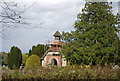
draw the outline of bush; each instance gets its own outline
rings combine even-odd
[[[36,55],[31,55],[27,60],[25,66],[25,68],[23,69],[30,70],[36,69],[40,67],[40,58]]]
[[[24,80],[25,81],[38,81],[53,80],[51,79],[55,80],[68,81],[66,80],[70,81],[79,80],[86,79],[84,80],[89,79],[93,79],[89,81],[91,81],[95,79],[102,80],[100,81],[105,80],[105,81],[112,80],[119,81],[120,77],[119,79],[120,75],[120,68],[112,69],[111,66],[93,66],[89,67],[87,66],[86,68],[86,65],[82,66],[84,65],[79,66],[81,65],[71,65],[73,66],[60,67],[56,67],[50,68],[52,67],[48,68],[50,67],[40,67],[39,69],[31,70],[3,70],[2,77],[3,81],[7,81],[5,79],[12,81],[19,81],[14,79],[20,79],[20,81]],[[100,67],[102,68],[99,68]]]
[[[28,55],[26,54],[22,54],[22,59],[23,57],[22,62],[22,63],[24,67],[27,59],[28,59]]]

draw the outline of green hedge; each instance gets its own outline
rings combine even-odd
[[[27,60],[25,66],[25,68],[23,69],[30,70],[36,69],[40,67],[40,60],[39,56],[35,55],[31,55]]]

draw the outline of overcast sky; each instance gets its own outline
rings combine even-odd
[[[61,32],[64,31],[70,31],[74,29],[73,26],[74,23],[76,19],[78,13],[81,13],[81,9],[84,7],[84,3],[86,3],[81,1],[82,0],[73,0],[75,1],[69,0],[39,0],[41,1],[24,2],[23,3],[29,6],[30,6],[23,15],[24,17],[28,18],[35,24],[40,24],[42,21],[43,23],[44,24],[40,25],[40,28],[24,29],[25,28],[15,29],[6,29],[8,30],[4,31],[5,37],[6,38],[2,40],[2,51],[9,52],[11,46],[15,46],[19,47],[22,51],[24,53],[28,52],[32,47],[34,45],[40,44],[44,44],[48,42],[48,40],[53,41],[53,35],[57,30]],[[113,13],[115,13],[115,15],[118,11],[118,7],[117,3],[114,3],[113,6]]]

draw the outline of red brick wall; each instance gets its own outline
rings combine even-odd
[[[52,59],[56,59],[57,61],[57,66],[61,66],[62,65],[62,61],[61,56],[55,56],[47,55],[46,58],[46,64],[51,64]]]

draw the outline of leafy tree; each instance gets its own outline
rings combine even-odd
[[[34,54],[30,56],[27,60],[25,66],[26,71],[27,70],[31,70],[36,69],[40,67],[40,60],[39,56],[38,56]]]
[[[12,48],[11,46],[11,49],[9,53],[8,54],[8,67],[11,69],[18,69],[20,66],[22,62],[22,54],[21,50],[17,47],[13,46]]]
[[[90,64],[92,65],[97,64],[101,63],[99,64],[105,65],[103,64],[117,63],[118,55],[118,38],[117,34],[118,30],[117,31],[116,27],[118,24],[118,17],[112,13],[112,8],[111,4],[113,3],[103,2],[86,2],[85,6],[82,10],[82,13],[79,13],[77,16],[77,20],[76,20],[74,25],[75,31],[73,31],[70,33],[66,32],[68,33],[63,32],[63,40],[67,41],[67,44],[63,46],[62,51],[64,55],[65,53],[66,58],[72,63],[81,64]]]
[[[48,46],[40,44],[36,45],[38,46],[33,46],[32,49],[29,50],[29,55],[28,53],[29,56],[33,54],[35,54],[39,56],[41,58],[44,54],[48,48]]]

